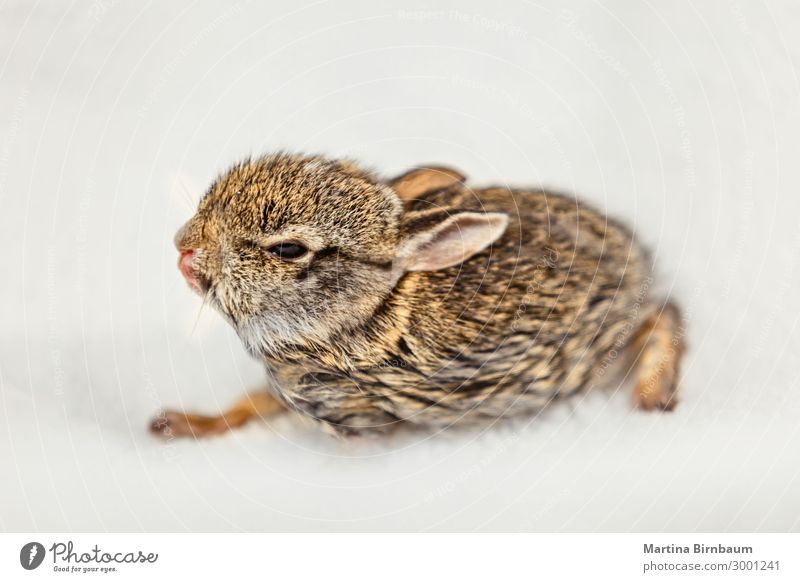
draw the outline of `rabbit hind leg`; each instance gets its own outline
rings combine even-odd
[[[680,364],[685,348],[680,311],[671,301],[647,317],[637,331],[631,343],[632,355],[635,361],[634,375],[636,382],[634,393],[634,403],[636,407],[645,410],[672,410],[678,403]]]

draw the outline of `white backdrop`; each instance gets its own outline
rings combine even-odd
[[[0,418],[0,530],[301,530],[782,531],[800,529],[798,322],[800,171],[799,3],[791,1],[613,2],[389,2],[151,3],[98,0],[86,4],[7,2],[0,9]],[[613,396],[599,393],[554,408],[536,420],[476,433],[397,437],[380,443],[341,443],[291,416],[208,441],[161,444],[145,431],[159,406],[216,411],[261,382],[261,372],[217,314],[204,311],[179,277],[171,238],[212,178],[239,157],[280,148],[354,157],[388,175],[425,161],[453,165],[469,174],[474,183],[544,184],[574,191],[630,224],[657,255],[663,287],[681,303],[690,322],[684,402],[670,415],[631,412],[628,388]]]

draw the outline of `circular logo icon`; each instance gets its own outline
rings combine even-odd
[[[32,570],[41,565],[45,557],[45,549],[43,545],[37,542],[29,542],[23,546],[20,552],[20,562],[23,568],[27,570]]]

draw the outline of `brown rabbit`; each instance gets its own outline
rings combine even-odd
[[[636,372],[635,404],[644,409],[670,409],[675,405],[683,343],[678,310],[672,304],[649,299],[650,259],[626,228],[572,198],[548,192],[500,187],[470,189],[459,172],[444,168],[420,168],[386,182],[346,161],[279,154],[239,163],[213,184],[193,217],[175,236],[180,268],[190,285],[227,318],[251,355],[263,361],[273,381],[271,388],[241,401],[220,417],[167,412],[153,422],[152,430],[167,435],[218,433],[284,407],[307,415],[340,434],[386,431],[404,423],[430,428],[490,422],[498,418],[534,414],[551,401],[573,395],[596,384],[615,360]]]

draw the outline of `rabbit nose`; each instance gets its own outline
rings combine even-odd
[[[191,250],[181,250],[180,253],[178,263],[178,267],[189,286],[192,290],[198,293],[202,292],[201,286],[193,265],[195,255],[195,251]]]

